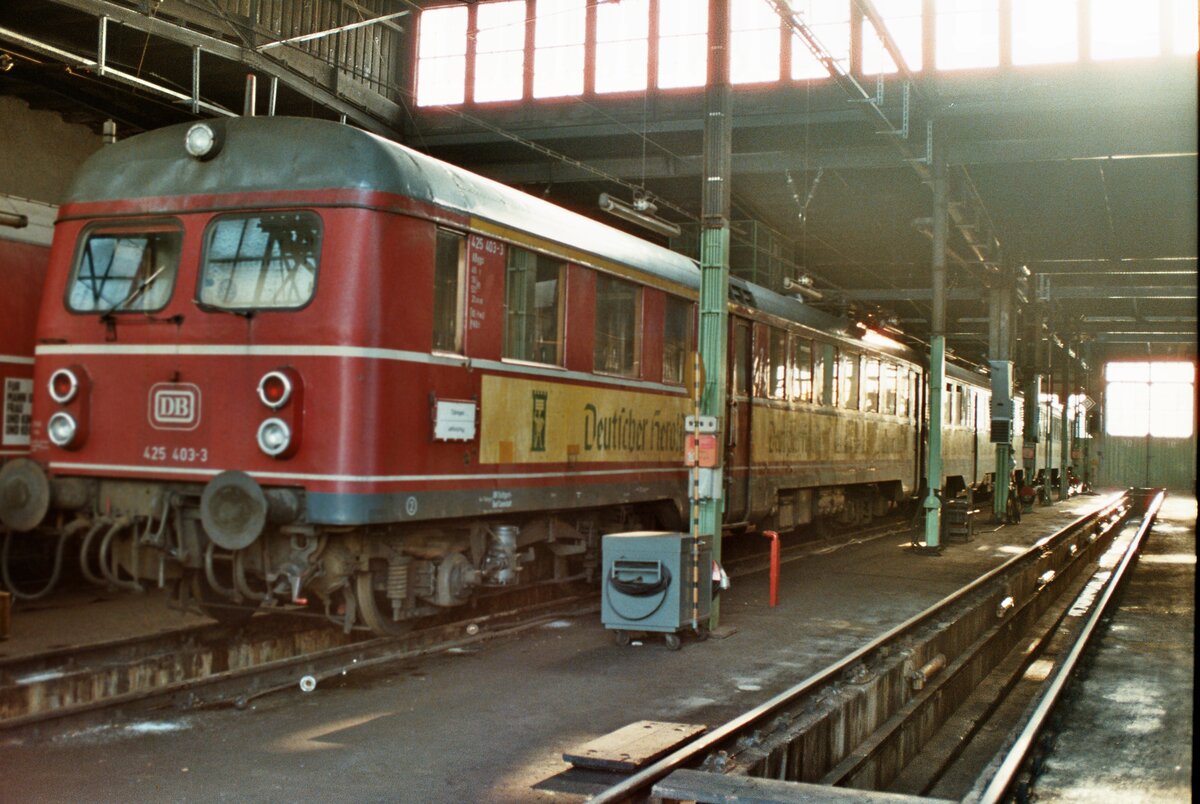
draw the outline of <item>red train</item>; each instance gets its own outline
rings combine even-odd
[[[259,606],[308,602],[339,622],[389,632],[411,618],[463,603],[482,587],[567,579],[594,570],[601,533],[638,527],[681,527],[686,500],[683,418],[691,410],[683,368],[695,341],[698,269],[680,255],[351,127],[307,119],[241,118],[165,128],[107,147],[87,161],[60,212],[39,320],[31,458],[11,462],[0,474],[0,519],[14,530],[31,531],[74,517],[85,573],[114,585],[167,584],[217,617],[235,618]],[[914,496],[921,483],[923,372],[918,357],[902,348],[881,348],[844,333],[844,324],[786,297],[734,280],[730,295],[731,391],[727,427],[726,520],[731,529],[770,525],[782,530],[819,520],[862,521]],[[985,387],[973,374],[952,372],[945,487],[973,485],[989,470]]]
[[[40,298],[48,259],[50,242],[48,225],[53,216],[53,207],[10,196],[0,195],[0,211],[5,215],[0,222],[0,269],[4,290],[0,297],[0,390],[3,395],[2,431],[0,435],[0,462],[29,454],[32,413],[34,346],[37,303]]]

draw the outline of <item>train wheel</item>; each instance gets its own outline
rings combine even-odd
[[[380,609],[381,598],[385,606],[388,601],[382,592],[375,590],[374,575],[370,570],[355,574],[354,592],[361,621],[373,632],[381,636],[396,636],[406,633],[410,628],[409,623],[395,621]]]

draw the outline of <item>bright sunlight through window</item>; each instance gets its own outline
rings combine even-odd
[[[1105,419],[1107,434],[1115,436],[1137,437],[1188,438],[1193,434],[1195,365],[1185,362],[1114,362],[1106,365],[1105,376],[1107,382]]]

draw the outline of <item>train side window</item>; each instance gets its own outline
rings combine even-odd
[[[512,247],[509,251],[506,275],[505,302],[505,346],[503,356],[507,358],[561,366],[563,359],[562,324],[564,263],[523,249]]]
[[[829,362],[829,386],[830,388],[829,397],[825,400],[828,405],[836,407],[840,404],[840,350],[836,349],[832,349],[827,353]]]
[[[733,328],[733,369],[732,386],[730,392],[732,396],[749,396],[749,339],[750,326],[735,324]]]
[[[460,233],[438,229],[437,236],[434,271],[433,308],[433,350],[460,352],[462,348],[463,277],[465,269],[465,237]]]
[[[895,415],[897,411],[897,367],[892,363],[884,361],[881,365],[880,378],[880,412],[889,415]]]
[[[896,388],[897,396],[897,415],[906,418],[910,418],[910,407],[911,373],[909,369],[900,366],[898,373]]]
[[[788,337],[786,332],[773,328],[768,328],[769,337],[768,392],[771,399],[785,399],[787,395],[787,345]]]
[[[862,410],[870,412],[880,410],[880,362],[878,358],[864,357],[862,369],[862,384],[863,388],[862,399]]]
[[[180,226],[172,221],[119,226],[105,226],[90,228],[84,233],[67,293],[66,302],[69,309],[78,312],[152,312],[164,308],[172,295],[179,263],[183,233]]]
[[[848,409],[859,409],[859,379],[857,369],[859,356],[851,354],[842,354],[839,360],[839,403],[841,407]]]
[[[631,282],[604,274],[598,274],[596,286],[594,371],[633,377],[638,377],[640,370],[641,288]]]
[[[956,387],[956,401],[957,423],[961,426],[967,425],[969,421],[969,399],[968,390],[963,386],[960,385]]]
[[[200,304],[216,308],[237,310],[298,309],[307,305],[313,298],[321,249],[321,221],[313,212],[276,212],[270,213],[229,215],[216,218],[210,223],[206,232],[197,300]]]
[[[813,402],[814,380],[815,373],[813,366],[813,346],[810,340],[793,336],[791,344],[792,384],[792,398],[797,401],[809,403]]]
[[[684,380],[685,367],[689,352],[689,335],[691,331],[692,305],[689,301],[667,295],[664,311],[663,359],[663,381],[667,383],[682,384]]]

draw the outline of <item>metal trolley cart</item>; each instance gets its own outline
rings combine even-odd
[[[680,632],[693,627],[693,585],[698,574],[698,610],[696,632],[701,639],[707,636],[707,625],[712,597],[712,551],[710,537],[700,539],[698,560],[693,557],[693,538],[687,533],[636,531],[604,535],[602,543],[603,576],[602,591],[602,621],[606,628],[614,630],[617,643],[626,646],[635,632],[663,633],[667,647],[675,651],[681,644]],[[698,561],[699,573],[692,572]]]

